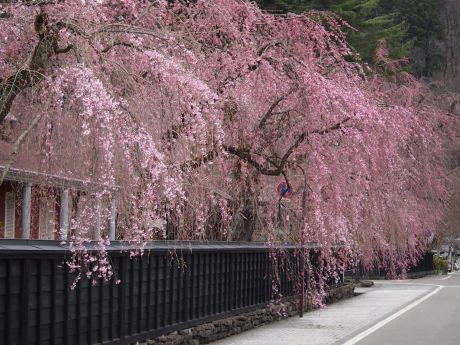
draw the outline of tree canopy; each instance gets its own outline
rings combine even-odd
[[[450,118],[424,101],[423,86],[407,74],[401,74],[395,83],[377,75],[365,75],[362,65],[349,57],[353,54],[346,40],[344,22],[333,13],[316,11],[278,16],[263,12],[251,3],[235,0],[183,2],[149,1],[89,1],[71,0],[63,2],[17,2],[1,6],[0,30],[3,34],[0,50],[0,121],[4,124],[13,116],[20,119],[18,129],[7,138],[12,142],[25,130],[30,131],[20,150],[28,152],[44,172],[86,179],[89,193],[80,196],[78,210],[71,222],[74,251],[85,259],[73,261],[72,268],[79,271],[90,256],[83,250],[97,216],[95,210],[111,200],[116,185],[119,210],[118,225],[123,240],[143,244],[152,239],[263,239],[270,242],[322,243],[325,268],[335,264],[326,247],[341,242],[348,250],[347,261],[359,257],[367,267],[383,265],[395,271],[414,261],[425,247],[428,228],[437,231],[447,193],[442,153]],[[274,192],[281,180],[294,190],[289,203]],[[110,278],[111,273],[107,259],[102,256],[99,275]],[[388,63],[392,59],[385,50],[379,55]],[[108,211],[102,208],[102,219],[108,220]],[[99,242],[102,252],[107,242],[104,238]]]

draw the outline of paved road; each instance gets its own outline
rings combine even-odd
[[[213,343],[215,345],[378,345],[382,344],[439,345],[460,344],[460,273],[455,273],[448,276],[433,276],[415,280],[377,282],[372,289],[358,289],[362,294],[354,298],[331,305],[324,309],[306,313],[303,319],[295,317],[265,326]]]
[[[441,344],[444,345],[460,345],[460,273],[454,273],[446,277],[431,277],[417,280],[408,284],[433,284],[433,289],[428,298],[419,303],[415,302],[415,306],[396,318],[357,342],[350,341],[351,344],[355,343],[359,345],[387,345],[406,344],[429,345]]]

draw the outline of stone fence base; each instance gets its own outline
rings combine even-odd
[[[413,279],[425,277],[426,276],[435,274],[435,271],[433,270],[428,270],[426,271],[414,272],[410,272],[407,274],[407,278]]]
[[[415,279],[420,278],[431,275],[435,274],[437,273],[433,270],[427,270],[423,271],[413,272],[408,272],[405,277],[406,278],[411,279]],[[386,280],[390,278],[385,277],[387,276],[369,273],[369,274],[362,275],[357,278],[360,280]],[[356,280],[356,276],[352,275],[346,275],[345,278],[346,281],[354,281]]]
[[[265,308],[222,319],[217,320],[190,328],[166,334],[156,338],[135,344],[142,345],[198,345],[205,344],[233,335],[237,334],[256,327],[293,316],[298,315],[298,300],[286,301],[279,305],[275,305]],[[326,303],[329,304],[354,296],[354,284],[348,284],[330,289],[326,297]],[[317,307],[307,302],[303,310],[308,311]]]

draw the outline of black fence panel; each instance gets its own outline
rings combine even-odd
[[[376,280],[390,278],[395,278],[393,273],[391,276],[385,269],[380,269],[366,270],[361,264],[356,268],[351,268],[345,271],[345,275],[349,278],[362,279],[372,279]],[[433,258],[434,254],[430,252],[427,252],[419,259],[417,263],[408,267],[405,273],[408,277],[415,276],[419,274],[427,274],[431,273],[434,269]],[[402,274],[401,270],[397,270],[396,274]]]
[[[23,345],[50,344],[54,345],[129,344],[179,329],[265,306],[271,301],[273,263],[270,257],[270,250],[264,243],[232,243],[156,242],[147,248],[142,258],[131,259],[121,243],[112,244],[109,250],[111,261],[120,283],[99,283],[93,286],[89,280],[83,277],[74,290],[70,288],[76,276],[69,272],[65,263],[72,253],[55,241],[0,240],[0,344]],[[295,296],[295,284],[285,272],[298,270],[297,264],[299,260],[292,260],[295,247],[284,246],[285,251],[291,260],[280,260],[280,286],[283,297]]]
[[[417,264],[412,266],[408,269],[408,273],[409,273],[429,272],[434,270],[434,265],[433,258],[434,254],[430,252],[428,253],[427,253],[421,258]]]

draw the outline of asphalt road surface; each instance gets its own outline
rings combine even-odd
[[[446,276],[432,276],[408,282],[408,285],[421,284],[432,287],[432,290],[409,305],[406,311],[403,307],[374,325],[367,330],[363,331],[362,336],[364,336],[362,340],[358,338],[353,339],[345,344],[372,345],[390,345],[403,344],[426,345],[460,345],[460,274],[456,272]],[[398,311],[403,311],[397,316]],[[396,314],[396,317],[391,317]]]
[[[216,345],[383,345],[460,345],[460,273],[456,272],[447,276],[433,276],[413,280],[377,281],[374,287],[357,289],[359,296],[331,305],[323,309],[306,313],[303,318],[294,317],[267,325],[215,342]]]

